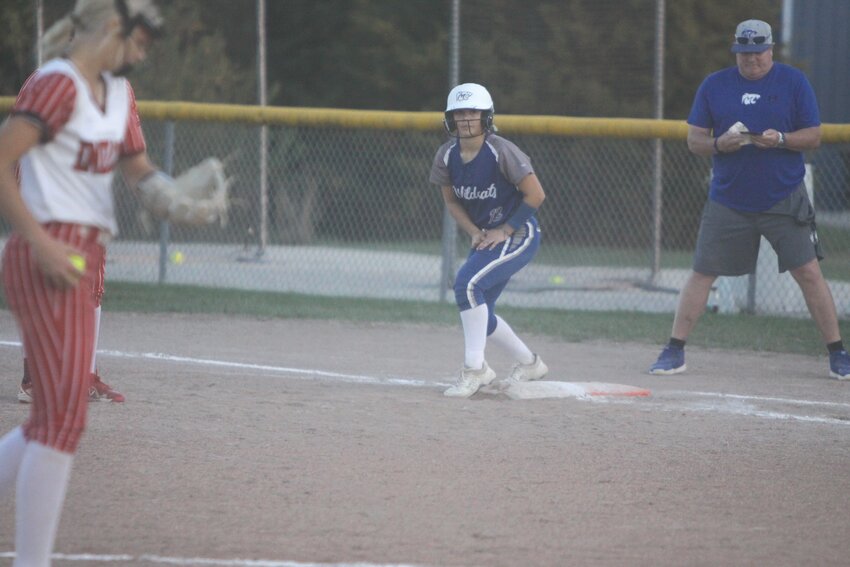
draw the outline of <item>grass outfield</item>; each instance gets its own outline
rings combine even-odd
[[[206,288],[191,286],[139,284],[119,282],[108,282],[103,305],[104,311],[199,313],[217,313],[272,318],[331,319],[350,321],[414,323],[451,326],[460,325],[455,305],[433,303],[350,298],[334,298],[294,294]],[[660,346],[667,340],[672,322],[672,314],[654,314],[634,312],[604,312],[528,309],[500,307],[499,312],[518,331],[552,336],[568,341],[609,340],[613,342],[636,342]],[[720,315],[708,313],[702,317],[688,344],[703,347],[822,355],[826,352],[813,321],[808,318],[801,319],[745,315]],[[850,322],[841,321],[842,335],[850,338]]]
[[[630,267],[647,268],[651,265],[651,251],[647,248],[617,248],[554,242],[546,240],[535,258],[535,265]],[[850,281],[850,229],[818,225],[818,233],[826,258],[821,267],[826,277],[832,280]],[[441,242],[436,240],[357,242],[318,239],[315,244],[339,248],[362,249],[403,252],[432,255],[439,255],[441,251]],[[661,257],[661,269],[691,269],[693,260],[693,250],[689,248],[685,250],[664,250]],[[456,254],[462,258],[466,253],[464,236],[459,236]]]

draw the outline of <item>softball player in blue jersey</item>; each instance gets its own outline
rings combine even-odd
[[[488,339],[517,361],[507,381],[537,380],[546,375],[548,369],[539,356],[531,351],[502,318],[495,314],[495,303],[511,277],[531,261],[540,246],[540,231],[535,214],[546,197],[528,157],[516,145],[494,133],[494,105],[489,92],[481,85],[466,82],[452,89],[448,97],[444,123],[452,139],[438,148],[430,174],[430,182],[440,186],[446,206],[460,228],[471,236],[471,249],[466,261],[457,273],[454,290],[463,328],[465,344],[464,366],[457,383],[443,392],[446,396],[467,398],[494,380],[496,374],[486,363],[484,353]]]

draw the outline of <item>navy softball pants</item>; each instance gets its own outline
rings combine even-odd
[[[512,276],[530,262],[536,254],[540,245],[540,231],[536,218],[532,217],[507,240],[492,250],[478,250],[472,249],[466,261],[458,271],[454,284],[455,300],[461,312],[484,304],[488,304],[488,336],[496,327],[495,310],[495,303]]]

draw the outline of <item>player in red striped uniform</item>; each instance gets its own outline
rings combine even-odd
[[[215,183],[191,183],[169,177],[155,168],[148,157],[131,86],[120,74],[145,58],[149,45],[160,28],[161,18],[153,0],[78,0],[66,23],[74,29],[65,57],[53,59],[38,69],[22,87],[9,119],[0,127],[0,211],[14,227],[3,252],[2,274],[7,301],[18,323],[32,380],[33,403],[28,421],[0,438],[0,498],[8,498],[16,491],[16,567],[48,566],[71,468],[86,421],[96,322],[96,300],[107,241],[118,232],[112,193],[113,170],[120,169],[128,185],[138,191],[144,205],[161,218],[186,224],[210,223],[225,210],[227,184],[219,161],[210,157]],[[214,204],[208,198],[212,185],[219,189]],[[14,165],[20,165],[20,182],[15,176]],[[84,267],[74,260],[76,254],[85,259]]]
[[[65,19],[57,22],[45,33],[41,43],[45,60],[62,57],[73,35],[73,24]],[[97,371],[95,351],[92,358],[91,375],[91,385],[89,391],[90,401],[105,400],[121,403],[125,401],[125,396],[102,381]],[[102,298],[104,290],[105,262],[105,257],[98,270],[96,270],[97,280],[94,289],[96,306],[95,325],[95,349],[99,338]],[[22,403],[32,403],[32,383],[25,350],[22,346],[23,356],[23,375],[17,396],[18,401]],[[131,65],[122,70],[126,73],[130,70]],[[20,175],[19,169],[16,174]]]
[[[92,356],[89,395],[90,401],[109,401],[117,403],[125,402],[125,396],[101,380],[97,370],[96,359],[96,351],[100,328],[101,306],[104,291],[105,269],[105,256],[96,272],[97,278],[93,287],[94,299],[96,307],[95,316],[94,350]],[[22,403],[32,403],[32,381],[25,351],[22,347],[23,353],[23,375],[17,396],[18,401]]]

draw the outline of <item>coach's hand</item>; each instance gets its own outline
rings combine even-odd
[[[753,136],[752,141],[755,146],[761,149],[768,149],[780,147],[780,140],[782,140],[783,135],[778,131],[774,129],[767,129],[759,136]]]
[[[733,130],[729,130],[717,138],[716,143],[717,150],[721,153],[732,153],[740,150],[742,146],[750,143],[750,136]]]

